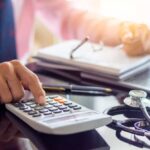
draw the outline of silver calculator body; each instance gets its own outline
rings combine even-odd
[[[48,134],[64,135],[69,134],[77,133],[93,129],[109,124],[112,120],[110,116],[97,112],[74,102],[63,97],[59,95],[50,95],[46,97],[46,104],[41,106],[35,103],[34,99],[27,100],[25,101],[21,101],[16,103],[6,104],[6,109],[8,110],[18,117],[27,124],[31,127],[37,131]]]

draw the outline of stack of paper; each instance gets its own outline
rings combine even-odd
[[[82,72],[82,73],[94,76],[98,76],[111,79],[119,80],[123,80],[128,78],[132,76],[149,68],[150,61],[150,57],[149,56],[137,57],[128,57],[123,50],[119,47],[110,47],[106,46],[100,47],[102,46],[98,45],[88,42],[83,45],[73,53],[73,59],[70,58],[71,51],[78,45],[80,41],[74,40],[69,40],[40,50],[35,57],[41,60],[37,62],[39,66],[44,66],[57,69],[72,70],[74,70]]]

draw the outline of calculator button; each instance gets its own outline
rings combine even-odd
[[[38,106],[34,108],[36,110],[40,110],[44,108],[43,106]]]
[[[66,101],[62,104],[67,105],[71,105],[73,103],[71,102]]]
[[[30,107],[23,105],[25,106],[20,106],[19,109],[22,110],[29,108]]]
[[[45,106],[50,104],[48,103],[47,101],[44,105]]]
[[[75,104],[71,104],[69,105],[67,106],[71,108],[77,107],[77,105]]]
[[[59,100],[59,104],[60,103],[64,104],[65,100],[61,99],[63,100]]]
[[[29,112],[33,110],[30,108],[25,109],[23,111],[25,112]]]
[[[50,112],[46,112],[42,113],[45,115],[49,115],[53,113],[49,111]]]
[[[49,104],[53,105],[58,103],[54,101],[51,101],[50,100]]]
[[[53,101],[53,99],[47,98],[46,101],[47,102]]]
[[[60,108],[58,109],[61,109],[62,110],[67,108],[68,107],[63,105],[58,107]]]
[[[33,115],[39,113],[36,111],[32,111],[28,112],[29,115]]]
[[[21,100],[21,103],[25,103],[33,101],[34,100],[28,99],[30,100]]]
[[[48,109],[51,111],[54,111],[59,109],[57,107],[53,107]]]
[[[33,104],[34,104],[36,103],[32,101],[30,102],[24,103],[29,106]]]
[[[55,97],[57,98],[52,99],[60,103],[64,103],[65,101],[65,99],[61,97]]]
[[[38,111],[41,113],[48,112],[50,110],[46,109],[43,109]]]
[[[82,108],[79,106],[73,107],[74,110],[78,110]]]
[[[12,104],[16,107],[20,107],[25,106],[24,104],[20,103],[14,103]]]
[[[53,99],[53,100],[58,101],[63,98],[59,96],[58,96],[54,98]]]
[[[63,109],[63,112],[67,112],[71,110],[68,108],[65,109]]]
[[[48,98],[53,99],[59,96],[57,95],[50,95],[52,96],[48,96]]]
[[[44,108],[52,108],[54,106],[52,105],[48,105],[44,106]]]
[[[58,104],[54,104],[53,106],[58,107],[62,106],[62,104],[56,103]]]
[[[38,117],[42,115],[39,113],[37,114],[31,115],[34,117]]]
[[[37,107],[37,104],[34,104],[30,105],[31,108],[33,108]]]
[[[63,111],[59,110],[55,110],[55,111],[52,112],[54,113],[61,113]]]

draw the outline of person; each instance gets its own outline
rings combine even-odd
[[[94,14],[94,13],[75,7],[73,0],[32,0],[28,1],[24,0],[16,1],[18,0],[12,0],[14,5],[15,12],[16,28],[16,38],[18,53],[19,58],[23,56],[26,52],[26,51],[30,49],[30,42],[33,36],[33,32],[34,22],[35,17],[37,14],[44,23],[58,38],[65,39],[84,39],[87,35],[92,42],[96,42],[103,41],[104,44],[111,45],[117,45],[121,43],[124,45],[124,49],[128,55],[143,55],[150,52],[150,47],[149,41],[150,37],[150,32],[148,27],[143,24],[139,24],[131,22],[119,20],[111,17],[106,17]],[[134,49],[138,42],[142,44],[138,46],[138,50]]]
[[[123,44],[125,52],[130,56],[143,55],[150,53],[150,45],[149,41],[150,37],[150,32],[148,27],[144,24],[138,24],[130,22],[125,21],[121,21],[110,17],[97,16],[87,11],[76,8],[71,1],[67,0],[22,0],[18,1],[16,0],[12,0],[14,9],[15,17],[15,23],[16,31],[15,33],[16,39],[17,55],[19,59],[22,59],[30,48],[30,41],[33,35],[33,31],[34,19],[37,13],[49,28],[59,37],[66,39],[76,38],[77,39],[82,39],[86,36],[89,36],[92,42],[99,42],[103,40],[104,44],[113,45]],[[40,82],[36,75],[31,72],[18,61],[14,59],[13,61],[5,62],[0,65],[0,98],[3,103],[11,102],[13,100],[19,100],[23,95],[23,88],[28,88],[32,92],[36,99],[38,103],[43,103],[45,94],[43,90]]]
[[[23,65],[21,64],[19,60],[14,60],[17,58],[16,55],[15,33],[14,24],[12,4],[10,0],[1,0],[0,3],[0,63],[0,103],[8,103],[12,101],[17,101],[21,99],[24,95],[24,89],[27,89],[31,91],[37,103],[41,104],[45,103],[45,93],[39,80],[37,76]]]

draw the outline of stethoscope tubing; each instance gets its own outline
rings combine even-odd
[[[145,116],[144,114],[142,118],[141,115],[142,117],[142,112],[140,108],[133,108],[125,105],[121,105],[119,106],[115,106],[108,109],[103,112],[105,113],[112,116],[119,115],[121,114],[126,115],[126,113],[130,113],[131,116],[133,112],[134,113],[137,114],[137,118],[130,118],[123,120],[119,120],[113,119],[112,123],[111,123],[107,126],[109,127],[116,130],[122,130],[129,133],[135,134],[141,136],[145,136],[150,138],[150,131],[148,131],[139,127],[140,128],[135,128],[134,126],[136,122],[145,121],[147,120],[143,117]],[[140,119],[139,117],[139,113],[141,114]],[[132,127],[134,128],[131,128]]]

